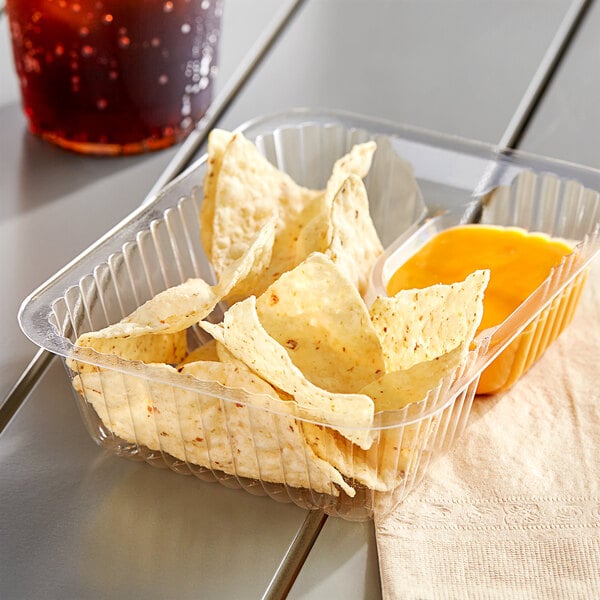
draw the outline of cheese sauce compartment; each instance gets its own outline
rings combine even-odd
[[[546,279],[510,314],[497,325],[481,332],[479,336],[489,339],[489,348],[481,359],[485,363],[477,388],[477,394],[492,394],[508,389],[542,356],[545,351],[571,322],[587,276],[586,267],[596,254],[600,246],[598,231],[600,216],[600,204],[598,193],[572,181],[566,181],[548,173],[540,174],[523,170],[511,184],[499,186],[485,196],[478,221],[482,225],[516,228],[528,233],[541,234],[555,240],[565,241],[574,249],[557,266],[551,269]],[[380,259],[372,274],[369,297],[385,294],[395,272],[399,268],[435,236],[452,228],[468,223],[473,212],[473,205],[452,210],[429,220],[409,236],[404,235],[393,244]],[[472,247],[472,255],[477,256],[478,248]],[[516,278],[524,275],[515,273]]]
[[[336,424],[315,422],[299,411],[283,411],[256,395],[210,382],[161,376],[146,365],[98,354],[88,349],[72,360],[73,343],[80,334],[113,324],[159,292],[196,276],[212,283],[215,277],[199,240],[198,224],[206,157],[201,157],[147,206],[141,207],[24,300],[19,316],[22,329],[37,345],[63,357],[82,418],[93,440],[115,454],[259,495],[351,520],[364,520],[393,510],[422,479],[431,460],[452,446],[465,429],[481,372],[521,332],[510,377],[523,371],[571,317],[589,261],[598,249],[598,194],[600,173],[529,156],[500,154],[493,147],[356,115],[301,109],[257,119],[239,129],[270,161],[306,187],[323,187],[334,161],[358,143],[375,138],[379,153],[365,181],[373,220],[384,246],[390,246],[373,275],[371,293],[382,287],[387,267],[450,218],[466,220],[465,203],[485,195],[488,199],[481,221],[538,230],[551,222],[551,234],[579,241],[578,249],[527,302],[498,329],[480,334],[466,361],[419,402],[376,414],[371,426],[355,433],[373,441],[366,451],[337,435]],[[317,461],[309,446],[298,442],[307,427],[320,429],[327,440]],[[408,183],[403,161],[410,162],[421,191],[405,194]],[[424,222],[426,203],[430,211],[459,205],[437,221]],[[208,335],[193,327],[187,334],[191,346],[205,343]],[[328,464],[342,465],[340,474],[326,469]]]

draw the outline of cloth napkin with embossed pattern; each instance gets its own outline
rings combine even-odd
[[[600,261],[595,261],[573,321],[531,370],[510,389],[493,397],[476,399],[468,427],[452,451],[432,464],[423,484],[389,516],[375,516],[375,522],[383,599],[461,599],[465,598],[508,599],[600,599]]]

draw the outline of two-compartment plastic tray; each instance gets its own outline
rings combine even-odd
[[[118,454],[220,483],[352,520],[371,519],[375,510],[385,513],[397,506],[422,478],[431,459],[451,446],[464,430],[482,371],[506,348],[530,330],[526,349],[514,352],[521,364],[512,373],[517,377],[535,360],[571,317],[588,264],[600,247],[598,239],[600,172],[519,153],[505,153],[487,145],[354,115],[300,109],[251,121],[240,129],[272,163],[309,188],[323,188],[334,162],[355,144],[372,138],[411,163],[422,193],[406,194],[389,152],[380,153],[365,181],[375,224],[384,246],[424,238],[438,226],[425,213],[452,207],[451,218],[464,223],[476,214],[482,222],[523,227],[576,241],[579,247],[509,319],[494,332],[484,332],[461,371],[434,390],[423,401],[377,415],[367,433],[374,440],[369,450],[360,450],[348,441],[331,444],[332,455],[320,458],[339,463],[339,453],[344,454],[344,481],[357,492],[352,498],[336,482],[298,485],[315,479],[314,456],[303,447],[289,449],[287,429],[303,430],[303,417],[268,409],[245,391],[224,388],[210,382],[161,379],[141,365],[99,356],[89,360],[98,374],[96,390],[80,386],[75,394],[85,425],[95,441]],[[19,317],[23,330],[36,344],[67,359],[77,336],[120,320],[158,292],[196,276],[213,283],[214,277],[201,245],[198,230],[205,161],[203,156],[162,192],[149,206],[143,206],[25,299]],[[385,489],[371,489],[359,481],[364,474],[386,481]],[[179,423],[178,436],[163,435],[165,414]],[[189,343],[199,345],[205,340],[192,330]],[[72,383],[81,374],[66,366]],[[328,435],[332,425],[318,423]]]

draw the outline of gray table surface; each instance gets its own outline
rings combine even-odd
[[[110,456],[92,444],[84,430],[60,363],[55,360],[0,438],[0,598],[260,598],[306,513],[298,508]],[[219,124],[231,128],[256,115],[297,106],[340,108],[491,142],[498,142],[569,6],[569,1],[480,0],[403,2],[356,0],[309,0]],[[4,20],[0,31],[0,148],[0,274],[3,285],[0,308],[0,400],[10,389],[36,350],[17,329],[16,312],[24,296],[138,205],[177,149],[136,157],[101,160],[73,155],[52,147],[29,135],[19,109],[17,89],[9,58],[7,26]],[[600,167],[600,157],[593,138],[600,125],[597,36],[600,10],[593,6],[523,139],[524,149]],[[328,519],[290,593],[289,598],[376,598],[381,596],[372,523],[352,523]],[[220,78],[221,87],[279,6],[277,1],[226,0]]]

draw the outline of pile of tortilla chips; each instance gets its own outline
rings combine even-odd
[[[162,291],[117,324],[80,336],[67,363],[74,372],[73,386],[94,408],[106,428],[124,440],[165,453],[185,462],[237,476],[288,485],[336,496],[342,491],[352,497],[358,484],[380,492],[395,489],[408,466],[404,457],[412,445],[423,442],[414,426],[381,429],[373,426],[376,412],[398,410],[449,384],[452,375],[461,368],[482,315],[482,300],[489,272],[476,271],[463,282],[401,292],[394,297],[377,298],[370,308],[363,301],[371,268],[383,250],[369,213],[369,203],[362,179],[367,175],[377,146],[372,142],[358,145],[336,162],[324,190],[305,189],[268,162],[242,134],[216,130],[210,135],[200,223],[201,242],[218,278],[215,286],[196,278]],[[213,339],[198,348],[188,348],[190,327],[199,327]],[[214,322],[215,307],[222,302],[227,307],[221,320]]]

